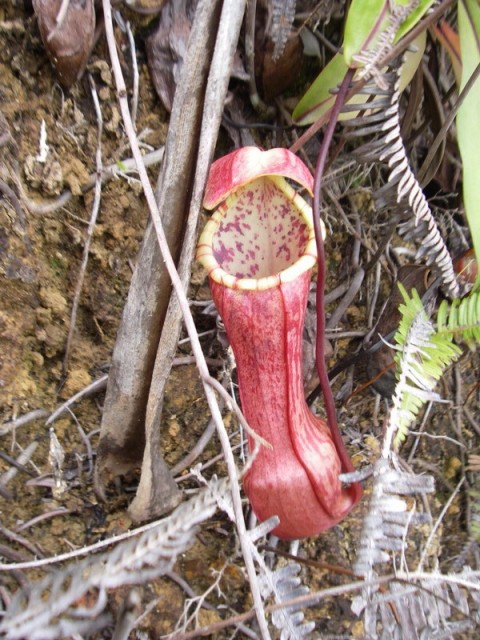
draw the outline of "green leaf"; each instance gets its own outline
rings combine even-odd
[[[463,167],[463,200],[477,261],[480,262],[480,116],[480,77],[469,92],[459,109],[456,120],[458,141]],[[480,4],[474,0],[460,0],[458,7],[458,21],[462,63],[461,90],[464,87],[480,62]],[[476,287],[480,286],[480,274],[476,283]]]
[[[337,86],[342,80],[348,69],[346,62],[341,54],[336,54],[324,68],[299,102],[292,114],[293,121],[297,124],[302,125],[310,124],[317,120],[323,114],[331,109],[335,100],[335,96],[331,94],[331,89]]]
[[[434,4],[435,0],[422,0],[417,7],[413,9],[397,31],[394,41],[394,43],[398,42],[401,38],[409,32],[420,20],[424,15],[429,8]],[[404,5],[409,3],[405,1],[401,2],[397,0],[397,4],[401,4]]]
[[[344,44],[344,56],[346,63],[350,66],[357,66],[355,62],[355,56],[366,51],[373,51],[380,42],[384,33],[396,19],[392,13],[391,6],[404,7],[412,4],[411,0],[353,0],[348,13],[345,27]],[[392,39],[393,44],[397,42],[417,24],[435,0],[421,0],[418,6],[410,11],[407,17],[398,28]]]
[[[462,299],[454,299],[450,306],[446,300],[441,302],[437,315],[437,331],[439,335],[466,342],[470,348],[476,347],[480,342],[480,291],[474,291],[466,297]]]
[[[364,50],[371,49],[381,33],[389,24],[390,13],[388,0],[352,0],[345,25],[344,42],[344,58],[348,66],[352,65],[354,56]]]
[[[426,31],[422,31],[412,42],[412,50],[407,50],[404,56],[404,62],[400,70],[400,78],[399,89],[401,93],[410,83],[422,60],[426,45],[427,37]]]

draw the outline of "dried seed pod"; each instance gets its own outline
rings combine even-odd
[[[95,19],[94,0],[69,0],[65,8],[63,0],[33,0],[33,6],[37,19],[42,40],[60,83],[66,88],[70,88],[74,82],[80,78],[85,68],[93,45],[95,29]]]

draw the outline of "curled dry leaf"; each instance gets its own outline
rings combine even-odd
[[[293,27],[296,3],[291,0],[270,0],[266,2],[258,2],[256,10],[255,43],[255,73],[256,81],[265,99],[270,100],[282,93],[297,81],[302,68],[303,56],[303,45],[300,37]]]
[[[43,43],[60,83],[67,89],[81,77],[85,68],[93,45],[95,29],[95,17],[94,0],[70,0],[65,11],[61,10],[63,0],[33,0],[33,7],[38,20],[39,29]]]
[[[478,277],[478,265],[474,250],[470,249],[457,258],[454,265],[457,274],[461,283],[465,285],[473,285]]]
[[[167,111],[171,111],[177,82],[186,52],[194,15],[198,0],[176,0],[166,4],[161,11],[158,27],[146,40],[146,47],[148,64],[153,83],[156,91]],[[235,53],[231,75],[245,81],[248,77],[245,71],[239,55]]]
[[[293,85],[297,80],[301,70],[303,57],[303,46],[300,37],[293,33],[288,39],[284,47],[283,53],[275,59],[275,50],[273,41],[267,40],[263,47],[256,50],[256,62],[258,59],[258,64],[256,64],[256,74],[261,84],[265,97],[269,100],[279,95]]]
[[[158,28],[146,41],[146,48],[149,68],[156,91],[166,109],[171,112],[177,79],[185,56],[196,3],[196,0],[178,0],[180,1],[166,4],[161,13]]]

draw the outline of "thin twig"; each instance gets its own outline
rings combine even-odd
[[[357,581],[296,597],[278,604],[270,605],[264,609],[267,614],[288,607],[300,606],[307,607],[317,603],[329,597],[341,596],[368,588],[374,588],[394,582],[400,582],[410,586],[421,581],[453,584],[475,592],[480,591],[480,585],[474,579],[478,579],[480,572],[472,571],[469,579],[459,576],[448,574],[422,572],[408,573],[401,570],[393,574],[366,581]],[[193,638],[211,635],[229,626],[251,619],[255,613],[253,609],[224,621],[183,634],[171,636],[172,640],[189,640]]]
[[[183,471],[192,465],[195,460],[202,454],[205,448],[215,433],[215,423],[213,419],[210,419],[207,426],[195,445],[184,458],[179,461],[171,470],[171,474],[174,476],[178,475]],[[223,400],[221,399],[219,404],[221,409],[222,409]]]
[[[18,563],[6,563],[0,564],[0,571],[11,571],[27,569],[35,569],[52,564],[56,564],[74,559],[83,556],[92,554],[108,546],[114,545],[124,540],[130,539],[158,526],[159,522],[158,520],[137,528],[98,542],[94,544],[53,556],[37,560]]]
[[[226,389],[222,386],[220,382],[211,376],[209,374],[205,379],[208,384],[219,393],[219,395],[223,398],[227,405],[236,415],[242,427],[256,442],[256,443],[269,449],[272,449],[272,445],[250,427],[239,406],[234,397],[230,395]]]
[[[22,202],[31,213],[38,215],[43,215],[52,213],[65,206],[73,198],[73,194],[70,190],[66,190],[60,194],[57,199],[42,202],[41,204],[33,201],[29,198],[23,187],[22,183],[17,174],[13,176],[20,194]],[[130,172],[135,171],[136,167],[135,162],[133,158],[128,158],[109,165],[102,170],[101,180],[103,185],[113,179],[120,177],[124,177]],[[143,157],[146,168],[160,163],[163,160],[164,152],[163,146],[147,153]],[[97,179],[97,173],[91,175],[85,184],[81,185],[82,194],[86,193],[95,186]]]
[[[300,606],[310,606],[319,602],[328,597],[332,597],[340,595],[345,596],[345,594],[361,590],[367,586],[378,586],[383,584],[387,584],[393,580],[395,576],[384,576],[371,581],[359,581],[329,588],[316,592],[290,599],[278,604],[270,605],[265,608],[265,613],[272,613],[287,607]],[[167,636],[170,640],[189,640],[193,638],[209,636],[214,638],[214,634],[227,627],[235,625],[253,618],[255,614],[254,610],[252,609],[244,613],[234,616],[226,620],[216,623],[189,632]]]
[[[339,304],[335,310],[331,315],[325,326],[325,330],[331,330],[335,328],[346,311],[356,296],[364,280],[365,272],[363,268],[359,268],[356,272],[351,281],[350,286]]]
[[[223,453],[220,453],[215,456],[209,459],[205,462],[196,466],[188,473],[181,476],[176,477],[175,480],[177,482],[182,482],[193,477],[198,478],[198,473],[202,473],[209,468],[215,464],[223,460]],[[238,444],[231,447],[233,452],[244,448],[243,442]],[[237,431],[232,435],[231,440],[234,436],[238,435],[239,431]]]
[[[126,31],[128,38],[131,56],[133,79],[133,90],[131,111],[132,121],[136,130],[136,122],[138,106],[139,86],[139,75],[134,36],[129,21],[126,21]]]
[[[65,373],[68,369],[78,309],[84,280],[89,257],[90,248],[98,214],[100,208],[101,194],[101,181],[102,163],[101,140],[103,129],[103,120],[98,97],[93,79],[90,75],[89,78],[91,91],[97,119],[97,139],[96,162],[97,178],[95,186],[95,192],[91,215],[84,246],[82,261],[79,272],[76,285],[73,302],[63,364],[63,369]]]
[[[39,443],[36,439],[24,449],[21,452],[17,458],[18,463],[23,466],[30,461]],[[5,488],[10,481],[17,475],[19,469],[12,467],[5,472],[0,478],[0,485]]]
[[[1,525],[0,526],[0,533],[10,540],[25,547],[29,551],[35,556],[43,557],[43,553],[40,547],[26,539],[26,538],[18,534],[18,532],[14,532]]]
[[[249,76],[249,91],[251,103],[255,110],[266,117],[273,115],[274,110],[266,105],[260,97],[257,89],[255,77],[255,40],[256,18],[256,0],[249,0],[247,4],[247,8],[245,21],[246,25],[245,30],[245,53],[248,76]]]
[[[41,409],[37,409],[30,412],[3,424],[0,427],[0,436],[6,435],[10,432],[35,420],[44,418],[48,416],[49,412],[45,410]]]
[[[407,463],[411,464],[415,456],[418,445],[420,441],[420,437],[423,433],[426,427],[428,419],[433,406],[433,402],[429,401],[427,405],[418,431],[415,435],[416,437],[411,449],[411,450],[407,459]]]
[[[460,107],[462,105],[468,94],[480,76],[480,62],[474,70],[459,95],[451,110],[445,119],[443,124],[429,148],[427,155],[417,176],[419,182],[422,183],[439,147],[445,140],[448,129],[451,127]]]
[[[23,472],[30,476],[34,476],[35,474],[22,464],[20,463],[9,455],[4,452],[0,450],[0,459],[4,460],[8,464],[14,467],[19,471]]]
[[[75,423],[78,431],[83,443],[84,443],[87,454],[88,466],[88,475],[91,476],[93,472],[93,452],[92,447],[90,441],[88,437],[76,416],[72,410],[67,406],[67,411],[71,416]]]
[[[84,397],[103,391],[106,387],[108,379],[108,373],[88,385],[82,389],[73,396],[59,406],[49,417],[44,426],[49,426],[74,404]]]
[[[430,532],[429,536],[425,544],[417,569],[417,574],[423,570],[423,566],[426,559],[433,539],[438,528],[443,521],[445,515],[459,491],[461,487],[464,482],[465,478],[463,477],[459,482],[450,496],[443,508]]]
[[[38,523],[51,518],[61,515],[69,515],[72,511],[71,509],[63,508],[63,507],[44,513],[38,515],[26,522],[16,528],[16,532],[18,533],[33,526]]]
[[[379,260],[375,267],[374,285],[369,304],[369,308],[367,326],[371,330],[374,326],[374,320],[376,304],[378,299],[380,289],[381,269],[381,264]],[[365,339],[368,340],[368,335]]]

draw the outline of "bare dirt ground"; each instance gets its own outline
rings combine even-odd
[[[99,502],[93,490],[92,474],[101,415],[104,389],[82,399],[53,423],[55,436],[64,452],[64,487],[54,487],[51,459],[51,434],[45,418],[60,404],[108,373],[115,336],[148,213],[136,178],[117,178],[102,187],[101,205],[83,285],[70,358],[65,370],[64,357],[71,310],[93,198],[93,190],[81,191],[95,173],[97,122],[86,77],[65,94],[56,83],[31,13],[20,3],[0,2],[0,140],[6,131],[12,138],[0,148],[0,179],[15,192],[15,199],[2,192],[0,200],[0,487],[0,561],[17,562],[64,553],[129,530],[132,524],[126,511],[139,478],[125,477],[109,490],[107,503]],[[222,514],[211,520],[167,577],[141,585],[139,612],[148,609],[130,638],[158,638],[176,629],[188,599],[203,593],[223,574],[197,614],[197,625],[205,626],[250,609],[252,603],[232,523]],[[452,402],[434,408],[429,417],[429,433],[449,439],[421,438],[409,463],[414,470],[433,473],[438,486],[429,506],[435,518],[465,472],[468,454],[474,452],[478,432],[457,413],[459,403],[467,407],[474,423],[478,418],[478,356],[467,353],[445,378],[440,393]],[[192,448],[210,419],[195,364],[174,366],[167,390],[162,427],[166,460],[172,467]],[[367,502],[366,498],[352,516],[333,530],[301,544],[302,580],[313,590],[346,583]],[[385,407],[368,388],[338,408],[355,466],[365,466],[378,455]],[[463,490],[455,494],[428,554],[445,572],[477,561],[476,543],[468,537],[473,499]],[[104,166],[131,157],[116,102],[106,50],[100,39],[88,64],[96,83],[105,125],[101,146]],[[164,143],[169,120],[153,89],[143,51],[139,46],[140,96],[137,124],[143,142],[156,149]],[[339,596],[305,612],[318,623],[314,637],[363,638],[363,622],[350,611],[350,596]],[[349,244],[343,225],[332,215],[328,249],[329,271],[342,273]],[[1,598],[45,574],[39,569],[0,576]],[[342,329],[365,329],[368,299],[363,294],[342,318]],[[204,272],[195,266],[190,293],[192,300],[210,298]],[[226,358],[221,346],[211,334],[202,340],[208,356]],[[47,164],[36,162],[43,122],[50,150]],[[130,589],[126,587],[111,592],[109,607],[115,616]],[[409,558],[416,558],[428,532],[419,531],[409,542]],[[215,329],[215,318],[196,313],[198,331]],[[35,410],[42,410],[37,419],[12,429],[7,424]],[[214,438],[198,461],[206,463],[221,451]],[[331,365],[345,352],[349,340],[335,340]],[[73,195],[63,206],[48,208],[65,188]],[[204,473],[226,475],[221,459]],[[198,486],[196,479],[184,475],[182,485],[187,491]],[[387,297],[390,284],[381,287],[377,309]],[[405,446],[407,460],[416,438],[412,435]],[[232,631],[219,631],[209,637],[230,638]],[[18,456],[30,447],[36,447],[27,461]],[[179,355],[190,355],[188,343],[179,347]],[[289,551],[287,543],[280,543],[278,556]],[[111,629],[96,637],[111,638]],[[150,169],[153,181],[158,169]]]

